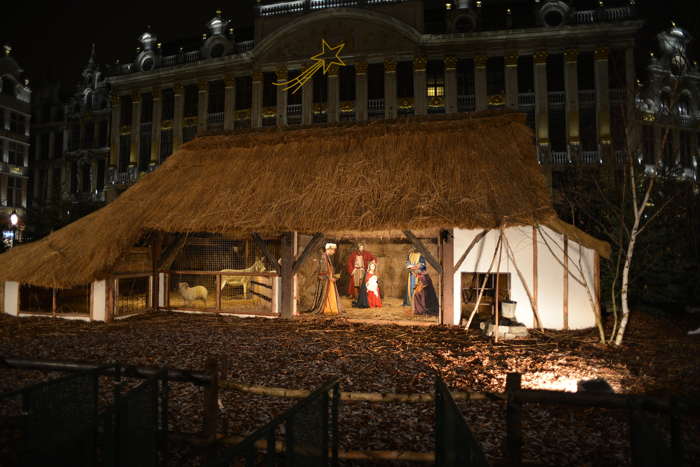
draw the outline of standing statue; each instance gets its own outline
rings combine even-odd
[[[408,271],[407,284],[403,305],[408,306],[412,306],[412,299],[417,281],[415,272],[421,267],[426,268],[426,261],[422,254],[414,247],[411,247],[407,256],[406,267]]]
[[[417,315],[422,315],[437,316],[439,312],[439,302],[431,278],[427,273],[425,265],[421,265],[415,270],[416,280],[416,284],[413,296],[413,312]]]
[[[348,282],[347,295],[353,298],[357,298],[359,290],[362,284],[368,264],[372,261],[376,261],[376,257],[364,249],[364,243],[358,243],[356,249],[349,255],[347,263],[347,271],[350,277]]]
[[[325,250],[322,255],[318,277],[320,282],[321,290],[321,299],[317,311],[323,314],[334,315],[339,314],[342,310],[336,283],[339,275],[335,274],[331,258],[337,250],[337,245],[334,243],[326,243]]]
[[[358,297],[358,300],[353,304],[359,308],[378,308],[382,307],[381,297],[378,283],[377,268],[377,264],[375,260],[369,262]]]

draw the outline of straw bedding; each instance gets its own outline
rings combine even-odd
[[[178,232],[225,232],[243,236],[255,232],[274,234],[285,231],[313,232],[350,231],[395,231],[403,229],[466,228],[495,228],[502,224],[544,224],[556,219],[548,189],[536,159],[532,133],[521,114],[491,112],[453,116],[281,130],[256,130],[205,136],[186,144],[153,172],[146,175],[109,205],[34,243],[18,247],[0,257],[0,281],[11,280],[47,287],[69,287],[106,277],[121,255],[149,231]]]

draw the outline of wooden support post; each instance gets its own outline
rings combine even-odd
[[[598,307],[597,311],[600,315],[601,311],[601,293],[600,270],[600,255],[598,252],[594,252],[594,291]]]
[[[217,312],[221,312],[221,305],[222,293],[221,295],[222,289],[221,285],[222,279],[222,275],[217,273],[216,278],[216,308]]]
[[[537,227],[533,225],[532,227],[533,269],[533,290],[532,294],[533,300],[532,307],[533,305],[533,311],[535,314],[535,325],[542,330],[543,324],[539,318],[538,309],[538,234]]]
[[[294,232],[285,232],[281,238],[281,266],[280,270],[281,280],[281,293],[280,314],[283,319],[292,319],[294,312],[294,265],[295,261]]]
[[[507,404],[506,411],[506,445],[507,451],[506,456],[511,466],[520,466],[522,462],[522,456],[521,452],[522,444],[522,436],[521,429],[522,421],[521,404],[518,398],[517,392],[521,390],[521,374],[517,373],[508,373],[506,381]]]
[[[295,275],[307,259],[311,255],[319,248],[325,237],[322,233],[315,233],[312,238],[306,246],[304,250],[300,256],[295,260],[293,267],[293,271]]]
[[[569,266],[568,238],[565,234],[563,240],[563,246],[564,258],[563,262],[564,266],[563,279],[563,329],[568,331],[569,327]]]
[[[219,418],[219,404],[218,363],[216,359],[210,356],[206,359],[205,370],[210,376],[210,380],[208,384],[204,386],[204,408],[203,431],[203,439],[208,448],[206,454],[209,461],[212,461],[214,452],[213,447],[216,440]]]
[[[494,301],[495,326],[494,337],[494,341],[498,343],[498,336],[500,328],[500,313],[499,306],[500,284],[500,268],[502,256],[502,253],[505,235],[502,227],[501,230],[500,246],[498,255],[498,263],[496,273],[496,279]]]
[[[177,238],[175,242],[172,244],[163,252],[162,257],[158,262],[158,270],[169,269],[171,265],[180,251],[185,245],[187,239],[187,235],[176,234]]]
[[[441,260],[443,271],[441,278],[441,306],[440,323],[443,324],[453,325],[455,320],[455,313],[461,313],[461,310],[455,310],[454,303],[454,279],[455,271],[453,266],[454,258],[454,242],[453,229],[441,231]]]
[[[410,240],[413,245],[425,258],[438,273],[441,274],[443,273],[443,269],[440,263],[429,251],[417,237],[409,230],[404,230],[403,232],[406,237]]]
[[[158,310],[159,306],[159,285],[158,260],[162,252],[162,246],[163,234],[160,232],[154,232],[152,243],[152,249],[151,254],[152,258],[152,266],[151,297],[151,305],[154,310]]]
[[[114,299],[115,301],[114,292],[114,285],[115,279],[111,278],[107,278],[105,281],[106,296],[105,313],[105,322],[109,323],[113,321],[114,311]]]
[[[272,254],[262,238],[257,232],[252,232],[252,237],[255,244],[258,247],[270,264],[272,264],[272,267],[275,272],[279,272],[279,264],[276,257]]]
[[[57,300],[57,293],[56,288],[52,288],[52,306],[51,311],[52,317],[56,318]]]

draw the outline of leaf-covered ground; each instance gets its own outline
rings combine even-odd
[[[603,378],[619,393],[679,394],[697,401],[700,397],[700,336],[687,336],[687,331],[700,326],[700,316],[688,316],[672,321],[639,314],[633,317],[625,345],[620,348],[600,346],[592,331],[533,333],[530,339],[496,343],[472,331],[443,326],[421,327],[351,323],[341,319],[304,318],[292,321],[157,313],[108,324],[33,318],[19,319],[0,314],[0,355],[52,360],[74,360],[201,369],[210,355],[229,365],[225,378],[246,384],[312,389],[330,377],[341,377],[343,391],[419,393],[433,392],[433,374],[438,371],[453,390],[503,392],[507,372],[523,373],[523,387],[575,391],[578,380]],[[629,463],[627,415],[621,411],[528,404],[524,409],[524,460],[545,465],[625,465]],[[341,404],[341,448],[352,450],[397,450],[426,452],[434,449],[434,410],[432,404],[351,402]],[[231,434],[247,434],[293,404],[293,400],[226,391],[222,393],[223,415],[220,431]],[[505,406],[499,402],[474,401],[459,404],[491,461],[503,458]],[[173,431],[193,433],[202,429],[202,390],[186,383],[175,383],[172,390],[171,417]],[[49,377],[39,372],[2,369],[0,373],[0,393]],[[700,464],[700,425],[698,418],[685,418],[686,455],[692,466]]]

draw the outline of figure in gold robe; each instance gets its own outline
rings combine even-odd
[[[321,259],[320,269],[318,277],[321,282],[321,300],[317,312],[329,315],[337,315],[343,310],[339,300],[339,296],[336,282],[340,274],[335,274],[331,258],[337,249],[337,245],[333,243],[327,243]]]

